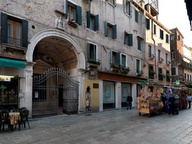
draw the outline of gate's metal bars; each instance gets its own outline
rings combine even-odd
[[[60,85],[62,85],[62,89],[63,89],[62,93],[63,105],[63,112],[68,114],[77,113],[78,109],[78,96],[79,98],[78,91],[78,82],[77,82],[70,78],[66,72],[59,68],[51,68],[44,73],[38,76],[34,76],[33,79],[33,116],[41,116],[48,115],[57,114],[59,107],[58,108],[59,97],[58,97]]]

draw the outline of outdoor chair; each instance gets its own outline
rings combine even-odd
[[[28,125],[29,130],[30,128],[30,127],[28,119],[29,114],[29,110],[26,109],[22,110],[20,112],[20,116],[19,127],[19,131],[21,126],[25,128],[26,128],[26,122]]]
[[[0,111],[0,131],[3,130],[4,132],[4,128],[6,124],[8,126],[8,130],[10,131],[10,127],[9,116],[9,111],[7,109],[3,109],[1,110]]]

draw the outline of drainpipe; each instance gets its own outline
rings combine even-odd
[[[155,78],[157,78],[157,72],[156,74],[157,69],[156,71],[156,64],[157,66],[156,61],[156,47],[155,43],[156,43],[154,38],[153,35],[154,37],[153,32],[153,21],[152,19],[151,30],[151,36],[153,41],[154,49],[155,63],[155,69],[154,67],[155,74]]]

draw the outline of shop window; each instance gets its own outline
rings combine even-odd
[[[1,13],[1,39],[2,43],[8,44],[13,46],[22,47],[27,47],[28,45],[28,21],[16,18],[3,13]]]
[[[98,60],[98,50],[97,45],[91,43],[87,43],[87,52],[88,62],[90,63],[99,65],[100,64],[100,60]]]
[[[133,35],[128,33],[125,31],[124,32],[124,44],[128,45],[129,46],[133,46]]]
[[[94,31],[98,31],[99,29],[99,15],[94,15],[90,13],[90,11],[85,12],[87,13],[87,28],[88,28]]]
[[[116,33],[117,33],[116,30],[116,25],[113,25],[105,21],[104,24],[105,36],[108,37],[113,38],[111,39],[116,39],[117,38]]]

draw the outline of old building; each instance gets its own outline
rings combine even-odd
[[[87,87],[90,87],[92,111],[102,111],[106,109],[113,108],[118,109],[126,106],[126,98],[129,92],[133,97],[133,107],[136,103],[136,97],[141,88],[139,84],[140,80],[152,80],[155,82],[162,82],[162,86],[170,83],[167,79],[159,80],[158,75],[163,73],[167,76],[170,71],[169,38],[170,32],[157,20],[158,12],[151,7],[151,4],[136,0],[96,0],[57,0],[53,1],[49,0],[39,1],[17,1],[7,0],[6,2],[0,1],[1,22],[0,69],[1,80],[0,83],[1,87],[0,106],[5,107],[13,106],[18,107],[27,107],[30,111],[30,116],[47,115],[61,113],[79,113],[85,111],[85,95]],[[155,73],[151,74],[151,66]],[[150,22],[150,30],[147,26]],[[150,46],[152,50],[149,52]]]
[[[169,86],[171,85],[171,81],[170,77],[171,73],[171,65],[170,46],[170,36],[171,32],[158,20],[158,15],[159,15],[157,2],[154,1],[151,5],[149,3],[145,5],[146,13],[145,11],[146,19],[146,42],[145,49],[146,47],[145,58],[145,75],[149,82],[153,83],[157,83],[160,86]],[[149,86],[151,89],[153,88]]]

